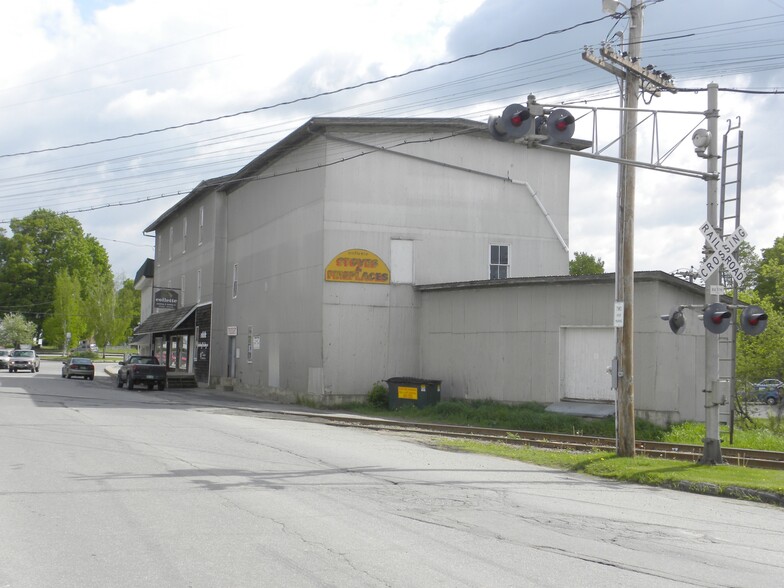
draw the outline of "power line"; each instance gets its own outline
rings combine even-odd
[[[463,61],[479,57],[551,36],[559,34],[611,18],[617,15],[606,15],[597,19],[586,21],[560,29],[546,32],[539,35],[457,58],[409,70],[399,74],[395,74],[307,96],[224,115],[150,130],[91,141],[35,150],[5,154],[0,154],[0,158],[5,158],[43,153],[99,144],[185,128],[278,108],[337,94],[424,72]]]

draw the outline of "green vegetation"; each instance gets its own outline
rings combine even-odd
[[[0,306],[18,309],[19,315],[35,326],[30,343],[42,337],[47,345],[54,345],[67,352],[67,333],[71,334],[70,345],[75,346],[79,340],[95,340],[100,347],[124,342],[131,333],[131,327],[139,323],[140,307],[140,292],[134,290],[132,279],[116,285],[109,263],[108,254],[96,238],[84,232],[78,220],[46,209],[39,209],[20,219],[10,221],[10,236],[0,227]]]
[[[580,275],[600,275],[604,273],[604,262],[601,258],[597,258],[592,255],[585,252],[576,251],[575,254],[574,259],[569,261],[569,274],[573,276]]]
[[[16,313],[8,313],[0,321],[0,345],[4,347],[13,348],[18,348],[21,344],[29,345],[33,345],[36,329],[36,324],[26,320],[23,315]]]
[[[578,472],[604,478],[649,485],[673,487],[686,487],[693,490],[707,492],[713,486],[717,494],[731,493],[737,497],[745,497],[738,489],[748,489],[771,493],[784,498],[784,471],[756,469],[734,466],[702,466],[686,462],[641,457],[631,458],[620,458],[609,452],[582,453],[546,450],[462,440],[443,440],[438,443],[444,447],[477,453],[487,454],[544,466]]]

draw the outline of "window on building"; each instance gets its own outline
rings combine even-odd
[[[203,239],[204,217],[204,208],[202,205],[199,209],[199,216],[198,239],[198,246],[202,245]]]
[[[414,244],[413,240],[396,239],[391,240],[391,259],[390,270],[392,283],[401,284],[414,284],[414,265],[413,248]]]
[[[196,303],[202,302],[201,301],[202,279],[201,269],[198,269],[196,276]]]
[[[233,266],[232,292],[232,298],[237,298],[238,294],[238,264],[235,263]]]
[[[187,217],[183,217],[183,224],[182,253],[186,253],[187,247],[187,232],[188,226]]]
[[[172,261],[172,255],[174,240],[174,227],[170,225],[169,236],[168,259]]]
[[[509,245],[491,244],[490,247],[489,279],[504,279],[509,277]]]

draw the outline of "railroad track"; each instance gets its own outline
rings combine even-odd
[[[315,413],[281,411],[275,414],[286,414],[318,420],[332,425],[357,427],[387,431],[423,434],[526,446],[577,451],[615,450],[615,439],[600,437],[524,431],[401,421]],[[722,456],[725,462],[731,465],[768,469],[784,469],[784,453],[780,452],[722,447]],[[649,441],[636,441],[636,454],[650,457],[696,462],[703,454],[703,446]]]

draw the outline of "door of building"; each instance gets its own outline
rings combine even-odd
[[[591,401],[610,401],[615,399],[615,394],[611,387],[611,380],[607,370],[615,353],[615,333],[613,327],[563,327],[561,331],[560,392],[561,398]]]
[[[234,378],[236,373],[236,336],[228,336],[228,365],[227,374],[229,378]]]

